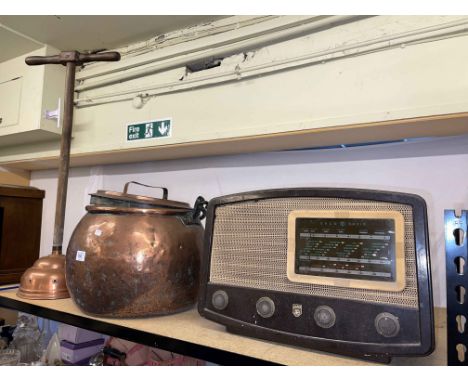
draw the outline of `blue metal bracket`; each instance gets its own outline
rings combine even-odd
[[[447,315],[447,358],[449,366],[468,365],[468,297],[465,292],[468,291],[468,255],[467,232],[468,211],[463,210],[460,216],[457,216],[454,210],[445,210],[445,238],[446,262]]]

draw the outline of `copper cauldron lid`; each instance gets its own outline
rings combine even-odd
[[[69,293],[66,285],[65,276],[65,257],[58,251],[54,251],[51,255],[40,258],[34,263],[32,267],[28,268],[23,274],[20,281],[20,287],[17,293],[18,297],[29,299],[54,299],[69,298]]]
[[[188,203],[170,200],[168,199],[168,191],[166,187],[152,186],[133,181],[132,181],[125,184],[123,192],[110,191],[106,190],[99,190],[95,193],[90,194],[92,197],[92,203],[108,205],[117,205],[122,204],[119,202],[126,202],[128,207],[145,208],[172,208],[190,210],[191,208]],[[129,184],[133,184],[132,183],[146,187],[162,189],[163,190],[163,194],[162,198],[157,198],[127,193]]]

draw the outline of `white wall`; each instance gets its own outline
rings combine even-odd
[[[466,112],[468,103],[467,49],[460,49],[468,44],[468,18],[463,16],[377,16],[314,31],[279,42],[264,22],[220,33],[218,29],[212,35],[157,48],[151,44],[145,49],[138,43],[138,53],[124,54],[120,62],[90,64],[79,70],[77,89],[111,79],[118,83],[80,91],[74,119],[72,155],[87,156],[102,153],[101,160],[115,158],[115,152],[125,155],[134,150],[153,147],[163,148],[175,144],[188,144],[179,148],[186,156],[191,144],[273,134],[269,138],[277,144],[286,142],[279,133],[296,132],[295,136],[315,129],[315,143],[332,129],[351,125]],[[58,156],[59,145],[54,140],[25,144],[23,136],[20,144],[0,147],[0,163],[13,163],[29,166],[34,158],[45,167],[50,159]],[[150,139],[127,141],[127,124],[172,117],[173,125],[171,136],[163,139]],[[214,46],[224,49],[240,49],[246,53],[227,57],[219,67],[188,74],[184,62],[189,56],[195,61],[208,52],[216,58]],[[420,131],[404,125],[394,129],[388,127],[387,132],[401,136],[419,136]],[[254,35],[263,40],[256,48],[238,47],[245,37],[243,29],[249,29],[249,41]],[[143,108],[134,108],[131,99],[138,94],[151,94]],[[281,16],[267,23],[287,23],[307,16]],[[449,129],[440,124],[423,134],[449,134]],[[369,141],[377,138],[366,130],[354,127],[357,135]],[[302,142],[289,141],[289,146],[301,147]],[[335,131],[335,143],[340,143],[340,133]],[[355,142],[356,137],[348,134],[346,140]],[[185,31],[191,35],[203,27]],[[124,82],[121,76],[129,76],[134,78]],[[217,23],[232,23],[228,18]],[[239,150],[239,145],[231,145],[232,150]],[[316,25],[314,21],[300,27]],[[160,69],[166,64],[173,69]],[[56,101],[47,109],[55,109]],[[151,68],[151,74],[141,72]],[[27,73],[36,73],[30,67]]]
[[[169,198],[192,203],[199,194],[208,199],[217,196],[249,190],[286,187],[350,187],[389,190],[419,194],[427,201],[432,262],[434,296],[435,306],[445,306],[445,262],[443,209],[468,209],[468,177],[464,176],[468,163],[468,136],[462,137],[343,149],[281,152],[231,156],[79,168],[72,169],[70,175],[65,230],[65,249],[73,229],[85,212],[84,207],[89,201],[88,193],[101,189],[122,191],[124,183],[133,180],[154,185],[163,185],[169,188]],[[41,256],[49,254],[52,243],[56,188],[56,170],[32,172],[31,185],[46,190],[41,245]]]

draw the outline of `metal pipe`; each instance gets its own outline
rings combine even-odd
[[[66,62],[66,74],[64,108],[62,135],[60,151],[60,157],[57,192],[55,215],[53,243],[53,247],[52,252],[56,251],[61,253],[62,249],[65,214],[68,183],[68,178],[70,157],[70,153],[74,105],[74,95],[76,62]]]
[[[92,95],[88,97],[84,95],[76,100],[76,106],[80,108],[132,99],[137,94],[143,94],[148,97],[164,94],[168,94],[188,90],[192,90],[202,86],[217,85],[240,78],[244,79],[249,77],[270,74],[277,71],[325,62],[367,54],[377,51],[392,49],[399,46],[423,43],[436,39],[451,38],[466,33],[468,26],[468,17],[456,21],[432,27],[391,35],[387,35],[369,40],[325,50],[268,62],[252,66],[240,67],[233,71],[210,74],[200,77],[192,78],[154,85],[135,88],[123,91]]]
[[[264,30],[269,32],[289,28],[300,23],[305,23],[316,17],[296,16],[292,22],[288,17],[287,22],[282,20],[282,16],[260,16],[256,17],[246,16],[233,16],[229,24],[223,24],[227,19],[220,20],[221,25],[208,27],[204,26],[200,29],[190,27],[188,31],[176,31],[156,37],[119,48],[119,52],[125,60],[124,65],[84,65],[83,70],[77,70],[76,77],[77,84],[87,80],[102,77],[146,65],[184,55],[190,54],[236,41],[244,40],[253,37],[254,33],[249,30],[257,24],[268,25]],[[215,42],[207,42],[215,35],[228,32],[235,33],[236,37],[231,36],[220,39],[216,38]],[[142,60],[141,55],[150,51],[157,55]]]
[[[84,83],[76,87],[77,92],[93,89],[114,84],[157,73],[162,71],[187,65],[188,64],[213,57],[220,57],[234,54],[261,47],[267,44],[272,44],[281,42],[286,40],[303,36],[312,32],[333,27],[348,22],[359,20],[368,16],[332,16],[304,23],[290,27],[289,28],[266,34],[263,30],[261,35],[257,35],[245,40],[238,41],[229,44],[206,49],[201,52],[197,52],[194,54],[189,54],[169,60],[158,63],[150,67],[138,70],[128,70],[125,72],[99,81]]]

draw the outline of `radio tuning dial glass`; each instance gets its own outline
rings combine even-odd
[[[288,251],[287,268],[288,280],[295,282],[340,286],[351,288],[373,289],[389,291],[402,291],[405,285],[404,236],[404,220],[402,214],[397,211],[323,211],[297,210],[290,213],[288,219]]]

